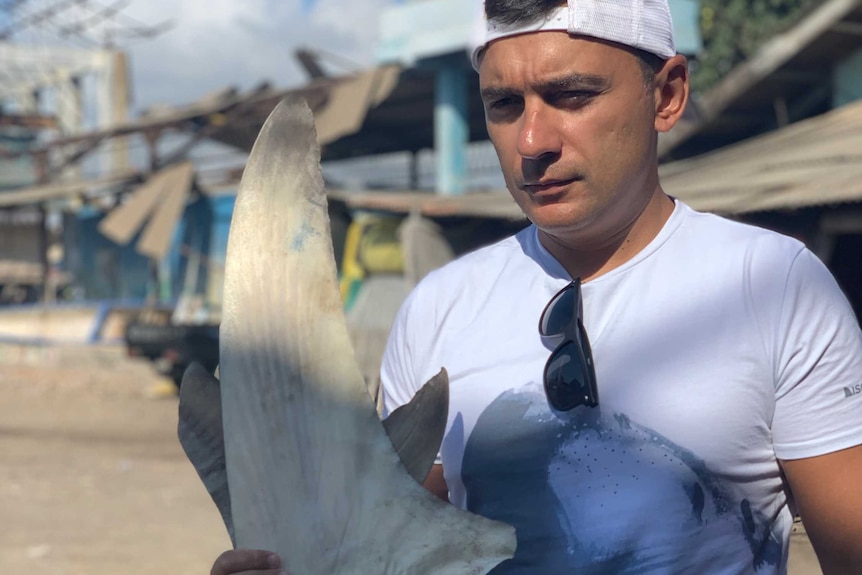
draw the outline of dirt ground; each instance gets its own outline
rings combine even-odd
[[[78,365],[44,367],[0,365],[0,575],[109,575],[207,574],[214,558],[231,544],[216,509],[176,440],[177,399],[147,397],[158,379],[146,363],[123,361],[97,362],[85,361]]]
[[[35,360],[0,363],[0,575],[115,575],[206,574],[215,557],[231,545],[218,513],[176,440],[177,398],[152,396],[158,379],[148,364],[123,358],[118,352],[91,357],[82,350],[45,361]],[[796,533],[793,542],[791,575],[816,575],[820,572],[802,534]]]

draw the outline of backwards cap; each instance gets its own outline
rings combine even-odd
[[[476,46],[472,52],[472,64],[478,71],[480,54],[492,41],[511,36],[542,31],[566,31],[570,34],[588,36],[621,44],[657,55],[664,60],[676,55],[671,16],[667,0],[568,0],[567,5],[556,8],[546,17],[526,25],[507,26],[487,21],[483,8],[482,13],[483,30],[478,31]]]

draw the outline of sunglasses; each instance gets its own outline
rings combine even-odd
[[[598,392],[592,354],[587,334],[583,326],[581,304],[581,285],[579,277],[555,295],[549,302],[542,313],[539,324],[539,332],[544,338],[562,338],[562,342],[553,351],[547,361],[544,371],[544,386],[547,398],[551,406],[558,411],[568,411],[580,405],[594,407],[598,406]]]

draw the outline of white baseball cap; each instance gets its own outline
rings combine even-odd
[[[526,25],[507,26],[487,21],[482,0],[481,26],[477,31],[471,58],[474,68],[478,70],[481,52],[493,41],[510,36],[543,31],[566,31],[570,34],[587,36],[615,42],[654,54],[664,59],[670,58],[676,54],[671,15],[667,0],[568,0],[567,5],[556,8],[546,17]]]

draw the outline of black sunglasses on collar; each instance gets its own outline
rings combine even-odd
[[[592,354],[587,334],[583,326],[581,303],[581,283],[578,277],[554,296],[547,305],[541,315],[539,323],[539,334],[550,339],[562,337],[562,341],[553,351],[547,361],[544,371],[544,388],[549,403],[556,411],[568,411],[580,405],[594,407],[598,406],[598,392]]]

